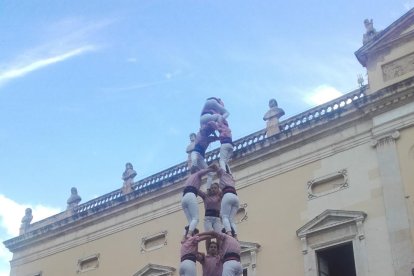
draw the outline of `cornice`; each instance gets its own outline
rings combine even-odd
[[[368,104],[362,107],[365,113],[369,113],[371,117],[378,114],[387,112],[389,110],[405,104],[414,100],[413,98],[414,92],[414,77],[411,77],[397,83],[381,89],[371,94],[367,97]]]
[[[19,265],[37,260],[78,246],[86,243],[91,242],[136,226],[173,213],[180,211],[181,207],[180,201],[178,196],[182,190],[182,185],[175,185],[173,189],[159,191],[163,194],[157,194],[157,197],[170,196],[174,196],[178,198],[170,204],[162,207],[142,214],[132,219],[121,221],[117,221],[117,223],[98,230],[88,232],[88,233],[74,239],[57,244],[51,245],[48,249],[43,248],[29,254],[16,258],[11,261],[11,266]],[[116,216],[119,214],[129,212],[124,208],[119,208],[117,212],[102,214],[101,216],[89,218],[87,222],[75,228],[60,229],[60,231],[49,232],[40,237],[26,241],[24,247],[33,246],[33,249],[37,245],[45,244],[46,241],[50,241],[53,237],[57,237],[64,232],[66,233],[75,231],[81,228],[84,230],[89,226],[95,225],[100,222],[106,220],[112,216]],[[138,208],[137,204],[142,205],[148,202],[153,202],[153,199],[148,198],[143,202],[136,202],[136,204],[129,206],[129,209],[136,209]],[[14,249],[17,250],[24,248],[22,247]]]

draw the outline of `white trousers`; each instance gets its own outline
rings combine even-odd
[[[231,231],[232,227],[237,235],[237,231],[235,221],[235,217],[237,212],[239,208],[239,200],[238,196],[232,193],[225,193],[222,198],[221,205],[221,210],[220,212],[222,219],[223,226],[227,232]]]
[[[197,199],[195,194],[193,193],[187,193],[182,197],[181,204],[184,212],[188,222],[189,228],[189,232],[193,232],[195,228],[196,228],[199,221],[199,212]]]
[[[233,145],[229,143],[223,143],[225,144],[221,144],[220,151],[220,156],[219,163],[221,168],[231,174],[230,168],[228,165],[228,163],[232,156],[233,152]],[[228,169],[228,170],[226,169],[227,167]]]
[[[222,276],[242,276],[243,274],[243,270],[242,266],[240,262],[233,260],[228,261],[224,262]]]
[[[205,216],[204,219],[204,231],[213,231],[213,230],[218,233],[221,233],[222,227],[221,219],[218,217],[209,216]]]
[[[196,263],[190,260],[185,260],[180,263],[179,274],[181,276],[196,276]]]
[[[205,160],[199,152],[193,151],[191,153],[191,162],[192,166],[195,166],[199,168],[200,169],[204,169],[208,167],[208,166]],[[213,172],[209,172],[207,175],[207,179],[206,186],[208,190],[211,186],[213,178],[215,173]]]

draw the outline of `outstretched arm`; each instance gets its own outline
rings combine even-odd
[[[199,242],[213,238],[214,238],[210,232],[214,232],[213,231],[209,231],[209,232],[205,232],[198,234],[197,233],[198,238],[198,242]]]
[[[197,261],[202,264],[204,263],[205,258],[205,254],[201,252],[197,252],[196,257]]]
[[[211,238],[217,238],[218,235],[219,234],[214,231],[208,231],[198,234],[199,236],[202,235],[209,236]]]
[[[215,166],[211,165],[208,167],[204,169],[202,169],[197,172],[196,171],[197,176],[201,178],[203,176],[210,172],[212,172],[217,170],[217,165],[214,164],[214,165]]]
[[[203,191],[200,189],[198,191],[198,195],[204,200],[206,198],[207,194]]]

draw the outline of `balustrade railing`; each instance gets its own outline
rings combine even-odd
[[[282,134],[290,133],[295,129],[302,129],[307,127],[311,127],[312,123],[320,122],[325,119],[329,120],[343,112],[351,108],[356,104],[361,104],[364,102],[365,90],[365,86],[360,89],[356,90],[322,105],[316,107],[280,122],[279,126]],[[187,161],[177,165],[138,181],[133,184],[133,198],[146,194],[177,182],[185,178],[188,174]],[[82,217],[89,212],[93,212],[105,209],[118,204],[126,200],[120,188],[112,192],[91,200],[78,206],[74,209],[72,215]],[[237,154],[237,152],[267,139],[265,129],[263,129],[237,140],[233,142],[234,146],[234,153]],[[67,217],[67,213],[64,212],[32,224],[30,230],[35,229],[49,224],[53,222]],[[210,151],[206,155],[206,159],[208,163],[212,162],[219,159],[219,148]]]

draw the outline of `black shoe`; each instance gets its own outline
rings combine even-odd
[[[235,229],[234,231],[233,227],[231,227],[231,231],[232,237],[235,237],[236,236]]]

